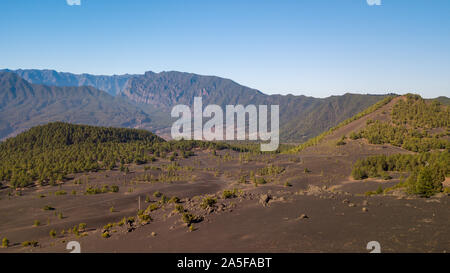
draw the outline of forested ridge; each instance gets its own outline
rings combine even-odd
[[[450,132],[449,122],[450,118],[450,107],[435,101],[427,102],[418,95],[408,94],[394,105],[391,115],[392,121],[369,121],[365,129],[350,134],[350,139],[354,140],[364,138],[371,144],[391,144],[416,153],[414,154],[400,154],[388,156],[383,155],[373,156],[356,162],[351,175],[356,179],[365,179],[371,177],[380,177],[386,179],[390,179],[388,172],[393,171],[410,173],[409,177],[400,183],[398,187],[405,187],[408,192],[425,196],[430,196],[443,190],[443,182],[446,176],[450,176],[450,142],[449,138]]]
[[[0,181],[6,182],[12,187],[25,187],[37,183],[43,185],[54,185],[64,181],[68,174],[101,170],[124,169],[125,164],[142,164],[154,161],[172,151],[179,151],[179,156],[186,157],[192,155],[191,150],[196,147],[220,149],[229,148],[228,144],[222,143],[195,141],[166,141],[148,131],[132,129],[99,127],[83,125],[77,125],[60,122],[55,122],[33,128],[0,144]],[[238,146],[233,149],[240,149]]]
[[[415,152],[425,152],[438,149],[448,149],[450,144],[448,136],[450,135],[450,128],[449,124],[450,118],[450,106],[441,105],[438,101],[427,102],[418,95],[409,94],[405,96],[405,100],[399,100],[394,106],[391,115],[393,121],[368,121],[366,128],[356,133],[351,133],[349,138],[353,139],[366,138],[370,144],[390,144]]]

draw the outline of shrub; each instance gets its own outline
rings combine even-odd
[[[193,215],[194,214],[188,213],[183,213],[182,215],[182,219],[189,227],[192,223],[196,223],[202,221],[202,217]]]
[[[132,217],[128,217],[127,219],[127,223],[131,225],[132,224],[135,222],[135,218],[131,216]]]
[[[236,196],[237,190],[235,189],[231,190],[224,190],[224,191],[222,195],[223,198],[226,199],[235,198],[237,195]]]
[[[102,193],[101,189],[99,188],[94,187],[90,186],[88,188],[87,186],[85,193],[88,194],[98,194]]]
[[[201,202],[200,206],[205,209],[209,207],[211,207],[215,205],[217,201],[217,199],[212,197],[206,197],[202,200],[202,204]]]
[[[154,204],[150,204],[147,208],[146,210],[151,212],[157,210],[159,208],[159,204],[157,203],[152,203]]]
[[[160,201],[158,201],[162,204],[164,204],[168,202],[169,200],[169,198],[164,195],[162,195]]]
[[[43,210],[47,211],[51,211],[56,209],[48,205],[47,205],[43,207]]]
[[[38,246],[38,242],[36,241],[24,241],[23,243],[22,241],[22,246],[27,247],[36,247]]]
[[[346,144],[345,140],[345,136],[343,136],[336,144],[337,146],[341,146]]]
[[[86,223],[80,223],[78,227],[79,232],[80,231],[84,231],[86,229],[87,225]]]
[[[107,231],[106,231],[102,233],[102,238],[109,238],[110,237],[110,233]]]
[[[119,191],[119,187],[115,185],[113,185],[110,187],[107,185],[103,185],[102,188],[101,188],[90,186],[86,188],[85,194],[89,194],[92,195],[106,193],[111,192],[116,193]]]
[[[110,230],[113,226],[114,228],[114,223],[110,223],[106,224],[103,228],[105,230]]]
[[[263,176],[266,175],[276,175],[281,173],[284,172],[285,168],[283,167],[271,165],[270,165],[258,170],[258,174]]]
[[[257,177],[255,183],[256,185],[261,184],[265,184],[268,182],[262,177]]]
[[[241,175],[238,182],[239,183],[245,184],[247,181],[247,177],[245,175]]]
[[[356,140],[361,138],[361,133],[351,132],[349,136],[350,139],[352,140]]]
[[[57,237],[56,236],[56,232],[53,228],[51,231],[50,229],[49,235],[53,238]]]
[[[36,227],[40,225],[40,221],[39,220],[35,220],[33,226]]]
[[[9,247],[9,240],[5,237],[4,239],[3,237],[2,243],[2,247],[5,248]]]
[[[72,233],[77,236],[79,236],[79,226],[74,226],[72,229]]]
[[[374,195],[377,193],[374,191],[367,191],[366,193],[365,191],[365,196],[369,196]]]
[[[181,205],[175,205],[175,211],[179,213],[181,213],[185,212],[185,210],[183,206]]]
[[[107,185],[103,185],[101,189],[101,193],[106,193],[110,191],[109,188],[109,186]]]
[[[66,195],[67,193],[67,192],[63,190],[58,190],[60,191],[56,191],[54,194],[58,196],[61,195]]]
[[[380,185],[376,191],[376,194],[382,194],[384,191],[382,187]]]
[[[142,213],[138,215],[139,220],[142,222],[146,223],[151,221],[152,219],[149,214],[148,214],[144,212],[142,212]]]
[[[127,221],[128,220],[124,217],[125,218],[121,218],[123,219],[116,224],[119,226],[123,226]]]
[[[157,191],[153,193],[153,196],[157,198],[161,197],[162,193],[158,191]]]
[[[393,178],[388,174],[389,173],[384,172],[381,174],[381,178],[385,180],[389,180]]]
[[[169,203],[179,203],[180,201],[181,200],[177,197],[176,196],[172,197],[169,201]]]
[[[117,193],[118,191],[119,193],[119,186],[115,185],[112,185],[111,188],[111,192]]]

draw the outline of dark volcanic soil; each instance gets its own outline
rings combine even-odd
[[[372,154],[405,152],[400,149],[388,146],[372,146],[360,141],[348,141],[347,145],[339,146],[327,144],[309,149],[299,154],[255,155],[244,158],[237,152],[221,151],[216,157],[207,151],[196,151],[196,156],[185,159],[177,159],[178,167],[171,181],[149,182],[141,180],[142,175],[157,177],[168,172],[167,168],[172,162],[161,160],[146,165],[130,166],[130,173],[126,175],[116,170],[78,175],[61,186],[25,189],[22,196],[8,196],[8,189],[1,190],[0,211],[0,238],[7,237],[12,244],[1,252],[66,252],[67,241],[79,241],[83,252],[368,252],[366,246],[369,241],[379,241],[383,252],[445,252],[450,250],[450,218],[449,207],[450,197],[442,195],[427,199],[410,196],[397,192],[386,195],[365,196],[364,192],[376,190],[380,185],[384,188],[397,184],[399,174],[394,174],[394,179],[387,181],[354,181],[350,178],[351,166],[356,159]],[[110,230],[111,238],[102,238],[103,225],[120,221],[123,217],[136,216],[140,197],[141,210],[161,199],[153,196],[154,191],[159,191],[169,198],[176,196],[181,199],[181,205],[191,213],[203,217],[203,221],[194,224],[192,232],[181,219],[181,214],[174,211],[175,204],[167,203],[150,213],[153,220],[149,223],[136,225],[130,233],[125,226],[115,226]],[[286,169],[280,174],[263,176],[268,183],[256,186],[247,179],[246,183],[240,183],[240,177],[272,164]],[[119,192],[90,195],[83,194],[87,186],[114,185],[120,186]],[[201,208],[200,204],[205,195],[217,197],[217,203],[211,208]],[[66,231],[81,223],[86,223],[88,227],[77,236]],[[227,199],[222,198],[223,189],[239,189],[236,197]],[[40,242],[38,247],[23,247],[21,243],[27,240]],[[42,210],[47,205],[54,207],[53,211]],[[49,233],[53,229],[58,233],[55,239]],[[66,191],[66,195],[55,195],[55,191]],[[39,227],[32,226],[35,220],[41,221]]]

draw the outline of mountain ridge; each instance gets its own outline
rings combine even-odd
[[[375,95],[347,94],[340,96],[332,96],[325,98],[317,98],[300,95],[267,95],[255,89],[243,86],[231,80],[213,76],[204,76],[191,73],[172,71],[157,73],[147,71],[144,75],[131,77],[120,95],[140,105],[144,110],[147,105],[155,107],[169,116],[171,107],[180,104],[192,106],[194,96],[202,96],[203,105],[216,104],[220,106],[241,104],[246,105],[252,104],[257,105],[280,105],[280,123],[281,139],[285,141],[294,141],[301,142],[326,130],[347,118],[356,114],[385,97],[385,95]]]
[[[19,69],[15,70],[3,69],[0,72],[13,72],[31,83],[62,87],[65,86],[90,86],[104,91],[113,96],[117,95],[122,90],[129,78],[136,76],[132,74],[114,75],[95,75],[86,73],[78,74],[67,72],[59,72],[54,70],[46,69],[41,70],[35,69]]]
[[[53,70],[7,70],[19,76],[22,74],[29,78],[31,82],[42,82],[41,89],[52,90],[51,85],[66,91],[64,96],[70,97],[72,102],[77,101],[79,106],[85,102],[67,91],[71,87],[64,84],[93,84],[91,88],[99,91],[106,88],[113,87],[115,96],[111,95],[101,104],[99,110],[115,107],[117,101],[122,105],[117,111],[113,111],[113,115],[125,117],[131,122],[109,121],[110,117],[105,114],[97,118],[85,118],[80,120],[68,105],[65,116],[57,115],[50,121],[82,122],[89,125],[138,127],[152,130],[166,138],[170,138],[170,128],[175,119],[171,118],[170,111],[173,106],[179,104],[192,105],[194,96],[202,96],[203,105],[212,104],[217,104],[221,106],[238,104],[247,105],[280,105],[280,136],[282,142],[301,143],[327,130],[362,111],[386,97],[387,95],[354,94],[348,93],[338,96],[332,96],[324,98],[317,98],[301,95],[268,95],[258,90],[241,85],[233,80],[214,76],[205,76],[193,73],[173,71],[165,71],[157,73],[148,71],[141,75],[127,75],[97,76],[109,78],[105,81],[66,81],[67,75],[77,75],[64,72],[57,72]],[[0,119],[0,138],[10,134],[18,124],[12,125],[5,120]],[[33,88],[22,82],[15,92],[26,92],[28,97],[39,101],[39,96],[33,97]],[[91,91],[90,97],[101,96],[93,91],[82,86],[77,86],[87,92]],[[42,119],[37,122],[30,122],[24,127],[28,128],[43,123]],[[112,83],[121,76],[124,80],[120,85]],[[18,113],[23,116],[19,108],[11,114]],[[38,107],[45,108],[46,104],[38,103]],[[0,108],[0,113],[5,106],[4,102]],[[445,96],[438,99],[445,102]],[[79,74],[89,76],[98,77],[90,74]],[[140,124],[139,120],[145,120],[144,124]],[[24,115],[30,114],[29,109]],[[66,100],[61,96],[59,100]],[[2,83],[0,88],[5,88]]]
[[[102,126],[123,127],[134,127],[138,128],[145,127],[151,120],[149,116],[144,112],[130,103],[119,98],[113,97],[103,91],[90,87],[62,87],[33,84],[23,79],[16,74],[11,72],[4,72],[0,74],[0,139],[11,136],[34,126],[54,121],[64,121],[68,122]]]

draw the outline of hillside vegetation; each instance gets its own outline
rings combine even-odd
[[[144,151],[164,141],[150,132],[141,130],[97,127],[81,125],[75,125],[57,122],[35,127],[23,133],[0,144],[0,181],[9,182],[12,187],[25,187],[36,181],[41,184],[52,184],[63,181],[67,174],[88,171],[96,171],[100,169],[113,169],[118,163],[145,162],[151,159]]]
[[[390,144],[415,152],[426,152],[435,149],[445,149],[449,148],[450,142],[447,137],[450,132],[449,122],[450,120],[450,107],[441,105],[437,100],[427,103],[419,96],[408,94],[405,100],[399,100],[395,105],[391,114],[392,118],[392,122],[386,121],[380,121],[370,122],[366,128],[357,133],[350,134],[351,139],[366,138],[370,144]]]
[[[413,154],[398,154],[389,156],[379,155],[360,160],[355,163],[352,174],[355,179],[365,179],[371,177],[380,177],[386,179],[390,179],[388,172],[393,171],[410,173],[409,177],[396,187],[404,188],[410,193],[426,196],[430,196],[443,190],[443,182],[446,176],[450,176],[450,142],[449,138],[450,132],[449,122],[450,118],[449,106],[442,105],[437,101],[428,102],[417,95],[408,94],[394,105],[391,115],[391,121],[370,121],[364,130],[350,134],[350,139],[364,138],[371,144],[391,144],[416,153]]]
[[[176,141],[166,141],[150,132],[144,130],[78,125],[60,122],[54,122],[46,125],[38,126],[7,140],[0,144],[0,182],[6,182],[13,188],[30,186],[36,183],[40,185],[56,185],[65,181],[68,175],[83,172],[115,169],[126,172],[128,164],[145,164],[163,158],[167,158],[169,152],[171,162],[178,156],[186,158],[193,155],[193,148],[220,150],[225,149],[231,149],[242,152],[255,152],[259,145],[253,144],[229,144],[221,142],[190,141],[186,140]]]

